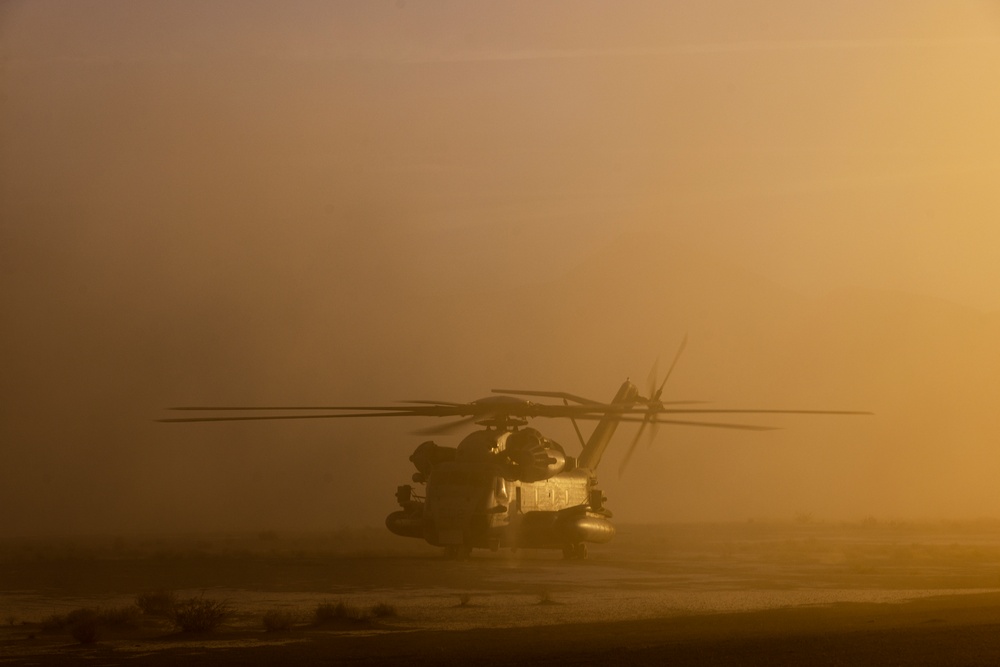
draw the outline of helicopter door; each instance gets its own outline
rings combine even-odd
[[[450,462],[440,464],[433,469],[428,480],[426,493],[425,526],[433,537],[427,540],[433,544],[446,545],[474,544],[488,528],[490,503],[494,490],[493,477],[484,466]]]

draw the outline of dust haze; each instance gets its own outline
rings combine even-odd
[[[996,263],[1000,237],[1000,15],[995,2],[749,3],[722,0],[707,3],[187,2],[3,2],[0,6],[0,345],[0,528],[11,535],[329,528],[380,524],[413,470],[407,460],[426,422],[159,424],[165,406],[183,404],[361,404],[413,399],[469,401],[503,385],[566,391],[607,400],[627,376],[642,387],[657,356],[667,362],[686,333],[690,342],[664,392],[664,400],[697,399],[732,407],[870,410],[877,416],[754,419],[783,430],[744,434],[665,427],[620,480],[615,473],[632,431],[624,426],[601,468],[601,483],[618,520],[640,522],[813,517],[824,519],[999,517],[995,473],[1000,467],[1000,280]],[[566,423],[535,425],[573,451],[576,439]]]

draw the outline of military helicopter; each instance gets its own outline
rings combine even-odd
[[[676,415],[726,414],[798,414],[849,415],[872,414],[856,411],[728,409],[673,407],[700,403],[696,401],[661,402],[660,397],[684,344],[663,381],[657,388],[655,366],[646,398],[630,380],[623,382],[609,404],[564,392],[531,390],[493,389],[495,395],[467,403],[411,401],[392,406],[175,407],[170,410],[258,411],[333,411],[333,414],[222,416],[161,419],[165,422],[243,421],[247,420],[412,417],[460,417],[457,421],[417,431],[425,435],[446,433],[474,424],[482,427],[463,438],[457,447],[441,446],[430,440],[420,444],[409,458],[416,468],[411,481],[424,487],[422,495],[412,484],[398,486],[395,496],[400,508],[386,517],[388,530],[399,536],[422,539],[435,546],[444,547],[447,557],[466,558],[475,547],[496,550],[503,548],[561,549],[566,559],[585,559],[588,543],[606,543],[616,535],[596,473],[604,453],[621,421],[641,423],[619,468],[621,474],[648,426],[650,440],[660,424],[757,431],[772,431],[774,427],[678,419]],[[568,455],[564,447],[526,424],[533,418],[569,418],[583,448],[576,457]],[[589,438],[584,439],[578,421],[598,421]],[[536,402],[523,397],[558,399],[559,403]]]

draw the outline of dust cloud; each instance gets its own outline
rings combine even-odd
[[[632,431],[623,427],[604,464],[602,483],[618,519],[634,522],[776,518],[997,517],[994,471],[1000,469],[1000,287],[996,267],[1000,212],[1000,16],[989,2],[795,3],[462,3],[218,2],[6,2],[0,5],[0,278],[3,362],[0,377],[0,527],[9,535],[181,530],[308,529],[377,524],[394,508],[394,486],[408,481],[417,421],[159,425],[165,406],[184,404],[378,404],[407,399],[474,400],[498,386],[557,389],[608,400],[627,375],[642,386],[657,355],[668,360],[685,334],[691,340],[663,396],[737,407],[872,410],[876,417],[757,419],[784,430],[757,434],[665,427],[620,480],[614,471]],[[567,424],[539,425],[572,450],[575,437]]]

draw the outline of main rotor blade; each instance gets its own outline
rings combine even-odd
[[[756,425],[736,424],[731,424],[712,422],[705,422],[682,420],[657,419],[652,420],[656,424],[665,424],[717,428],[738,430],[759,431],[766,431],[783,430],[779,427],[761,426]]]
[[[659,404],[662,405],[681,405],[704,404],[709,403],[712,401],[696,400],[677,400],[675,401],[660,401]]]
[[[631,406],[608,404],[564,392],[556,392],[521,390],[492,389],[491,392],[502,394],[549,397],[575,401],[581,405],[564,407],[573,408],[586,408],[595,410],[603,410],[610,409],[614,411],[621,409],[631,409]],[[661,405],[688,405],[708,403],[710,401],[697,400],[664,401]],[[537,408],[541,404],[535,404]]]
[[[662,424],[694,426],[740,430],[762,431],[783,430],[779,427],[775,427],[741,424],[734,424],[714,422],[703,422],[697,421],[640,417],[611,415],[610,418],[620,422],[632,422],[636,423],[643,422]],[[598,420],[605,418],[600,416],[583,416],[577,418],[582,419]]]
[[[385,411],[406,409],[410,408],[402,408],[398,405],[392,406],[192,406],[170,407],[165,409],[176,411],[298,411],[321,410],[370,410]],[[447,405],[462,405],[460,404],[443,404]],[[441,404],[431,403],[435,405]]]
[[[387,406],[359,406],[353,407],[341,406],[337,409],[366,410],[362,412],[340,414],[310,415],[221,416],[161,419],[155,421],[168,422],[230,421],[357,418],[372,417],[442,417],[453,416],[468,417],[473,419],[496,415],[505,415],[519,417],[572,418],[595,420],[607,418],[623,421],[640,422],[651,416],[647,409],[603,404],[562,406],[558,405],[493,406],[487,405],[458,404],[454,406],[432,404],[407,408]],[[688,409],[663,409],[656,412],[657,418],[648,421],[659,423],[672,423],[658,417],[665,414],[679,415],[696,414],[778,414],[829,415],[870,415],[874,413],[863,411],[798,410],[762,409],[714,409],[692,408]],[[269,408],[170,408],[177,410],[265,410]],[[293,410],[296,408],[270,408],[275,409]]]
[[[329,406],[323,407],[315,406],[305,407],[283,406],[258,407],[240,406],[197,406],[171,407],[166,409],[174,411],[194,411],[235,412],[298,411],[341,410],[366,411],[362,414],[342,415],[346,416],[366,416],[369,411],[374,416],[383,416],[398,415],[436,417],[456,416],[482,413],[482,409],[468,404],[445,404],[429,403],[425,405],[357,406]],[[306,418],[306,415],[286,417],[289,418]],[[322,418],[334,418],[334,414]],[[221,416],[215,420],[223,420]],[[234,416],[231,420],[237,420]],[[239,419],[251,419],[248,417]]]
[[[456,407],[465,405],[467,404],[462,403],[446,401],[417,400],[406,400],[399,403],[410,404],[418,404],[444,406]]]
[[[589,399],[565,392],[544,391],[530,390],[504,389],[491,389],[491,392],[501,394],[531,396],[538,396],[556,398],[560,398],[566,400],[571,400],[581,404],[598,405],[602,402]]]
[[[873,415],[873,412],[865,411],[823,410],[796,410],[774,409],[666,409],[658,411],[658,413],[683,414],[723,414],[727,413],[736,414],[801,414],[824,415]]]
[[[659,408],[652,410],[647,407],[626,405],[604,404],[602,405],[584,406],[590,414],[604,415],[610,417],[620,417],[630,416],[639,417],[653,415],[676,414],[680,415],[691,414],[770,414],[839,415],[870,416],[875,413],[867,411],[839,410],[809,410],[787,409],[743,409],[713,408]],[[537,416],[559,417],[564,415],[538,412]],[[683,402],[686,403],[704,403],[704,401]],[[640,421],[638,418],[631,421]]]
[[[312,419],[364,418],[371,417],[405,417],[424,416],[406,412],[378,413],[339,414],[325,415],[282,415],[260,416],[220,417],[176,418],[159,419],[154,421],[165,423],[215,422],[238,421],[281,420]]]

